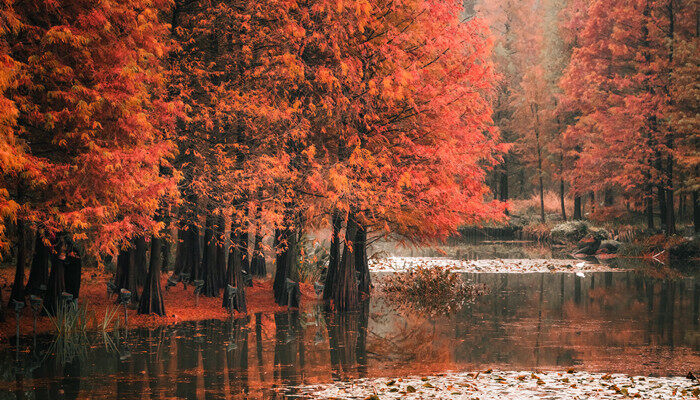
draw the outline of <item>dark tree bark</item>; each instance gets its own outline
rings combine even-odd
[[[121,289],[126,289],[132,293],[131,300],[133,302],[137,302],[139,298],[138,293],[137,276],[135,256],[135,250],[133,247],[121,250],[117,259],[117,271],[115,281],[117,288],[117,292]],[[115,302],[119,302],[118,296]]]
[[[596,192],[592,191],[590,193],[590,212],[592,215],[595,211],[595,193]]]
[[[342,225],[342,217],[339,211],[335,210],[331,218],[332,228],[332,233],[329,258],[329,263],[324,284],[323,300],[329,300],[332,298],[337,282],[338,268],[340,260],[340,249],[339,236]]]
[[[573,219],[576,220],[581,220],[582,218],[582,204],[581,197],[579,196],[575,196],[574,201],[574,214]]]
[[[77,299],[79,296],[81,280],[82,262],[81,258],[76,249],[72,248],[66,256],[64,265],[65,291],[73,295],[73,299]]]
[[[178,228],[175,244],[175,259],[174,263],[173,274],[179,276],[183,271],[185,263],[185,246],[187,234],[185,230]]]
[[[9,299],[10,306],[12,306],[12,302],[14,301],[25,302],[25,297],[24,283],[25,275],[25,266],[27,263],[27,256],[28,252],[26,236],[27,234],[24,222],[18,218],[17,227],[17,244],[16,267],[12,289]]]
[[[240,235],[240,239],[239,243],[241,255],[241,269],[245,272],[250,273],[250,264],[249,241],[249,233],[248,229],[243,228],[243,229]]]
[[[649,196],[645,199],[646,205],[646,210],[645,210],[647,222],[647,227],[649,230],[653,230],[654,228],[653,204],[653,198],[649,192]]]
[[[696,234],[700,232],[700,200],[698,195],[698,191],[693,191],[692,195],[693,209],[693,219],[694,231]]]
[[[4,322],[5,320],[5,307],[4,302],[2,296],[2,291],[0,288],[0,322]]]
[[[667,235],[672,235],[676,233],[675,220],[674,198],[673,181],[673,162],[670,156],[667,165],[667,173],[668,187],[665,191],[666,205],[666,221],[665,229]]]
[[[359,290],[360,294],[370,295],[371,279],[368,263],[366,248],[367,233],[366,228],[360,223],[358,223],[357,233],[355,237],[355,241],[353,244],[353,249],[355,253],[355,267],[359,277]]]
[[[209,213],[206,217],[204,239],[204,245],[205,249],[202,260],[201,267],[202,277],[200,278],[204,281],[204,285],[202,289],[202,295],[209,297],[217,297],[219,288],[216,273],[216,239],[214,233],[215,227],[213,214]]]
[[[55,253],[52,254],[51,263],[51,270],[49,276],[46,295],[45,295],[43,303],[45,308],[49,315],[54,315],[57,309],[59,299],[62,292],[65,291],[64,265],[65,259],[65,255],[63,252],[62,246],[58,244],[55,249]]]
[[[40,293],[39,289],[41,285],[47,285],[49,272],[50,249],[46,245],[40,232],[37,232],[35,239],[35,248],[30,271],[28,282],[25,289],[27,293],[38,295]]]
[[[502,166],[502,170],[499,174],[500,181],[499,188],[499,201],[506,201],[509,199],[508,174],[507,167],[505,163]]]
[[[228,256],[228,264],[226,274],[226,284],[237,288],[236,297],[233,302],[233,308],[238,311],[243,313],[247,313],[247,308],[245,292],[246,290],[241,266],[242,264],[242,258],[239,246],[241,241],[240,236],[237,232],[236,223],[231,224],[230,240],[231,244]],[[222,300],[222,307],[227,308],[231,305],[228,292],[224,288]]]
[[[135,246],[134,259],[135,261],[137,285],[139,286],[143,286],[145,282],[147,273],[147,261],[148,263],[147,251],[148,249],[145,237],[139,235],[134,242]]]
[[[663,228],[665,228],[667,224],[667,211],[666,194],[663,185],[657,185],[657,197],[659,204],[660,226]]]
[[[286,286],[286,279],[291,277],[295,262],[297,249],[297,236],[294,230],[288,227],[276,231],[276,247],[277,251],[275,276],[273,284],[274,295],[276,303],[280,305],[286,305],[288,301],[288,292]]]
[[[156,250],[162,253],[161,263],[161,270],[166,273],[171,267],[171,258],[172,240],[171,219],[171,215],[170,211],[166,208],[163,212],[163,220],[165,227],[164,234],[161,239],[162,245]],[[150,270],[150,264],[149,266],[149,272]]]
[[[565,204],[565,187],[564,180],[560,178],[560,202],[562,217],[562,218],[565,222],[567,219]]]
[[[612,189],[608,188],[607,187],[604,191],[604,205],[607,207],[612,206],[614,202],[613,194]]]
[[[225,232],[226,228],[225,217],[221,212],[216,220],[215,241],[216,241],[215,268],[215,272],[218,288],[226,288],[227,280],[226,271],[227,273],[226,254],[226,247]]]
[[[190,274],[190,279],[194,280],[200,278],[200,263],[201,253],[200,249],[199,228],[195,222],[189,222],[184,232],[184,237],[182,250],[183,263],[181,272],[188,273]]]
[[[262,241],[263,239],[260,228],[258,228],[255,235],[253,251],[251,262],[251,272],[253,276],[260,277],[264,277],[267,275],[266,266],[266,262],[262,247]]]
[[[160,282],[161,263],[162,259],[161,257],[162,239],[154,235],[151,239],[151,248],[149,264],[149,269],[147,275],[146,280],[137,310],[138,314],[150,314],[165,315],[165,311]]]
[[[359,291],[358,282],[356,277],[355,258],[355,254],[356,250],[354,241],[356,240],[358,226],[354,212],[351,211],[348,216],[345,237],[345,245],[339,267],[337,279],[337,285],[332,296],[334,306],[337,311],[346,311],[358,309],[359,304]]]

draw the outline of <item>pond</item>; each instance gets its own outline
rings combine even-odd
[[[491,273],[465,274],[466,280],[487,285],[488,291],[453,317],[432,320],[416,315],[397,314],[392,306],[375,297],[361,312],[342,315],[325,314],[320,305],[311,305],[299,311],[251,315],[249,320],[192,322],[153,329],[133,329],[107,335],[95,333],[88,349],[63,360],[48,354],[52,341],[50,337],[39,337],[35,348],[31,337],[23,340],[18,360],[13,346],[0,351],[0,399],[73,399],[80,398],[139,399],[143,397],[221,399],[233,398],[278,399],[296,398],[294,386],[366,377],[396,377],[453,371],[510,370],[568,370],[621,373],[654,376],[684,375],[700,366],[700,281],[696,275],[661,280],[630,271],[586,273],[583,277],[570,273]]]

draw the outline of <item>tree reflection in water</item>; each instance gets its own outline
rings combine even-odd
[[[36,348],[22,354],[18,363],[12,347],[0,351],[0,398],[34,398],[71,399],[82,398],[133,399],[142,397],[204,399],[281,399],[294,394],[293,385],[368,377],[434,373],[446,370],[500,369],[582,369],[656,375],[685,374],[689,365],[700,365],[700,285],[695,277],[662,280],[625,272],[586,274],[583,278],[572,274],[492,274],[464,275],[471,281],[486,284],[491,290],[453,317],[430,321],[415,315],[401,315],[377,296],[357,313],[338,314],[324,311],[320,305],[276,314],[259,314],[239,320],[189,322],[155,329],[133,329],[115,336],[113,347],[106,347],[98,333],[85,357],[77,357],[64,364],[54,357],[43,357],[51,346],[52,337],[38,337]],[[25,337],[23,345],[30,349],[33,340]]]

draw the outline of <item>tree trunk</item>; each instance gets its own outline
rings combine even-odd
[[[171,217],[171,212],[166,208],[163,212],[163,220],[165,228],[161,240],[162,245],[156,250],[162,253],[161,258],[162,261],[160,263],[162,272],[167,272],[171,267],[171,252],[173,240],[172,240]],[[150,270],[150,264],[149,266],[149,272]]]
[[[0,288],[0,322],[4,322],[5,320],[5,307],[4,302],[2,296],[2,291]]]
[[[676,233],[675,220],[674,200],[673,177],[673,161],[670,156],[667,163],[667,173],[668,187],[665,191],[666,197],[666,235],[672,235]]]
[[[646,204],[646,211],[647,227],[650,231],[655,229],[654,228],[653,203],[653,194],[648,192],[648,196],[645,200]],[[652,190],[650,187],[650,191]]]
[[[27,252],[28,254],[27,244],[25,239],[26,231],[24,221],[18,218],[17,223],[17,244],[16,267],[12,289],[9,299],[10,307],[13,301],[24,302],[25,300],[24,282],[25,276],[25,265],[27,262]]]
[[[499,192],[499,201],[507,201],[509,198],[508,175],[507,167],[504,163],[502,166],[502,171],[498,174],[500,175]]]
[[[121,289],[126,289],[132,293],[131,300],[133,302],[137,302],[139,298],[138,293],[136,264],[135,255],[135,250],[133,246],[131,248],[120,251],[117,261],[117,271],[115,281],[118,290]],[[117,303],[119,303],[119,298],[116,299]]]
[[[175,252],[176,250],[174,265],[173,274],[178,276],[183,272],[185,264],[185,251],[186,240],[187,234],[185,230],[178,228],[177,234],[175,244],[176,242]]]
[[[700,233],[700,199],[697,190],[692,192],[693,212],[693,220],[694,230],[695,234]]]
[[[287,305],[288,299],[288,292],[286,286],[286,279],[291,277],[295,262],[297,249],[296,234],[293,228],[289,227],[285,227],[278,230],[276,245],[277,252],[275,276],[273,286],[275,301],[278,305]],[[289,220],[284,223],[291,223]]]
[[[251,263],[251,272],[253,276],[260,277],[264,277],[267,275],[265,258],[262,247],[262,242],[263,238],[261,234],[261,229],[258,227],[256,231],[253,252]]]
[[[200,267],[201,257],[199,232],[199,228],[196,221],[189,222],[185,232],[184,249],[183,272],[190,274],[190,280],[200,279]]]
[[[41,232],[37,232],[35,240],[35,248],[30,271],[28,282],[25,289],[27,293],[38,295],[40,292],[41,285],[47,285],[49,272],[49,267],[50,249],[45,244]]]
[[[226,288],[227,280],[226,274],[227,270],[226,257],[226,242],[225,237],[226,223],[225,218],[223,213],[220,213],[217,219],[215,234],[216,243],[215,268],[215,272],[219,288]]]
[[[55,249],[56,253],[52,254],[51,269],[49,276],[46,295],[45,295],[43,303],[47,313],[50,315],[54,315],[58,307],[58,303],[61,294],[65,289],[64,268],[65,256],[64,251],[60,244]]]
[[[574,197],[574,214],[573,219],[576,220],[581,220],[582,218],[582,204],[581,197],[577,195],[577,196]]]
[[[562,217],[565,222],[567,219],[565,204],[565,187],[564,180],[560,178],[560,201]]]
[[[612,190],[609,188],[605,188],[604,193],[604,206],[609,207],[613,205],[614,201]]]
[[[147,272],[147,261],[148,263],[147,250],[148,250],[145,238],[144,236],[139,236],[134,240],[135,246],[134,257],[135,261],[137,285],[141,287],[145,283]]]
[[[154,234],[151,239],[151,247],[149,267],[146,280],[137,310],[138,314],[150,314],[165,315],[165,311],[160,282],[160,274],[162,267],[161,263],[162,259],[162,239]]]
[[[74,299],[77,299],[79,296],[81,280],[82,264],[81,258],[76,249],[72,247],[66,256],[64,267],[65,291],[72,294]]]
[[[357,232],[355,241],[353,244],[353,249],[355,253],[355,266],[356,270],[359,274],[359,290],[360,294],[370,295],[371,278],[368,266],[367,254],[366,247],[367,233],[365,228],[362,224],[358,222]]]
[[[249,242],[249,230],[243,227],[240,236],[240,240],[239,242],[240,248],[239,248],[241,256],[241,269],[247,273],[250,273],[250,265]]]
[[[237,231],[237,225],[235,219],[231,224],[230,240],[231,244],[228,256],[228,264],[226,274],[226,283],[236,288],[236,298],[233,303],[233,308],[239,312],[247,313],[246,290],[242,269],[242,256],[240,250],[241,240],[240,235]],[[222,307],[229,308],[230,301],[227,290],[223,290]]]
[[[342,225],[342,217],[339,211],[337,210],[333,212],[331,221],[332,225],[332,233],[329,258],[329,265],[326,274],[324,285],[323,300],[330,300],[335,292],[335,287],[337,283],[338,267],[340,259],[340,249],[339,236]]]
[[[339,266],[337,284],[332,297],[335,309],[342,312],[357,309],[359,304],[358,282],[356,277],[355,258],[355,243],[358,227],[354,212],[351,211],[348,216],[345,237],[345,246]]]
[[[532,111],[535,117],[535,129],[537,157],[537,169],[539,186],[540,202],[540,212],[541,222],[544,223],[545,221],[544,200],[543,187],[543,181],[542,158],[540,141],[539,128],[539,118],[538,109],[537,105],[531,105]]]
[[[204,282],[204,285],[201,294],[208,297],[214,297],[218,296],[218,283],[215,275],[216,261],[216,239],[214,233],[215,226],[213,213],[209,213],[206,217],[204,239],[204,252],[201,265],[201,278]]]

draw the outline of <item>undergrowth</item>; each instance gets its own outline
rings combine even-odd
[[[403,273],[396,273],[384,279],[382,283],[382,288],[388,301],[392,303],[400,310],[409,312],[414,311],[429,317],[450,316],[458,312],[471,302],[479,295],[485,293],[485,287],[481,285],[469,285],[464,282],[460,274],[445,268],[438,268],[422,266]]]

